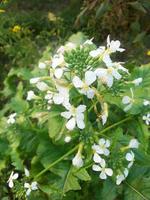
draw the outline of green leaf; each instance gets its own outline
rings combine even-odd
[[[108,179],[104,182],[101,194],[101,200],[114,200],[117,196],[117,187],[114,182],[109,179]]]
[[[74,175],[80,179],[81,180],[86,181],[90,181],[91,179],[91,178],[88,173],[86,169],[83,168],[74,172]]]
[[[50,138],[57,140],[61,137],[65,129],[66,120],[62,117],[61,118],[60,112],[50,112],[49,116],[48,123],[49,134]]]
[[[111,6],[110,5],[110,4],[108,0],[105,0],[105,1],[101,3],[99,7],[96,11],[96,19],[101,17],[102,16],[108,11],[109,11]]]
[[[63,195],[67,192],[71,190],[80,190],[81,188],[78,182],[78,179],[74,176],[72,172],[73,172],[73,167],[71,166],[66,175],[64,181],[62,193]]]

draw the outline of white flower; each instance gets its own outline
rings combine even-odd
[[[82,156],[80,152],[81,151],[78,151],[74,158],[72,160],[73,167],[74,166],[78,168],[82,167],[84,163],[83,162]]]
[[[107,121],[108,115],[108,107],[107,103],[103,103],[102,110],[102,114],[101,119],[102,117],[102,122],[103,126]]]
[[[66,136],[64,140],[67,144],[68,143],[71,141],[71,137],[70,136]]]
[[[36,98],[36,96],[34,92],[34,91],[31,90],[27,92],[27,96],[26,100],[30,101],[31,100]]]
[[[36,86],[40,91],[45,91],[49,89],[48,85],[44,82],[38,82],[37,81]]]
[[[129,148],[138,148],[139,147],[139,143],[137,139],[133,138],[135,139],[131,139],[129,143]]]
[[[134,101],[134,97],[132,88],[130,88],[131,93],[131,97],[127,96],[124,96],[122,100],[122,103],[126,105],[127,105],[124,109],[125,113],[126,112],[131,109],[132,106]]]
[[[31,191],[36,190],[38,189],[37,184],[37,182],[32,182],[31,184],[27,183],[24,184],[24,186],[27,190],[26,191],[26,195],[29,196],[31,192]]]
[[[105,138],[101,138],[98,143],[98,145],[94,144],[92,147],[93,150],[97,152],[95,153],[101,154],[105,154],[103,155],[108,156],[110,154],[110,150],[109,152],[108,147],[110,147],[110,141],[108,140],[103,139]]]
[[[30,80],[30,84],[35,84],[39,82],[40,81],[40,77],[34,77],[36,78],[31,78]]]
[[[126,160],[129,161],[128,168],[132,168],[131,167],[133,164],[135,160],[134,157],[134,153],[132,151],[126,154]]]
[[[65,69],[64,64],[65,66],[64,56],[61,54],[56,54],[52,59],[52,70],[51,68],[50,73],[51,77],[57,77],[55,78],[60,79],[62,77],[64,69]]]
[[[146,106],[150,105],[150,101],[145,99],[144,98],[143,105]]]
[[[114,78],[118,80],[120,80],[122,76],[121,76],[117,70],[118,69],[116,69],[112,67],[108,67],[108,69],[100,68],[96,69],[95,72],[97,76],[101,81],[102,83],[106,84],[109,88],[112,87],[114,79]]]
[[[58,91],[58,93],[55,93],[53,97],[53,99],[54,103],[59,105],[60,104],[61,104],[66,107],[66,106],[70,105],[69,100],[69,88],[67,87],[62,86],[57,84],[56,87]]]
[[[100,163],[102,159],[99,155],[99,154],[95,152],[93,158],[94,162],[96,163]]]
[[[116,70],[120,70],[127,73],[128,75],[129,73],[128,69],[127,69],[121,65],[125,63],[121,62],[106,62],[107,67],[112,67],[116,69]]]
[[[90,51],[89,55],[94,58],[97,57],[102,56],[103,55],[105,51],[105,47],[103,46],[101,46],[95,50]]]
[[[28,169],[26,168],[24,168],[25,176],[28,177],[30,176],[30,173]]]
[[[92,99],[94,96],[94,92],[95,94],[94,90],[89,87],[96,79],[96,77],[95,73],[91,71],[87,71],[85,74],[85,80],[83,81],[77,76],[74,77],[72,83],[73,81],[73,85],[77,88],[80,88],[79,92],[82,94],[86,95],[89,99]]]
[[[148,113],[148,114],[143,116],[143,119],[147,125],[150,125],[150,113]]]
[[[11,113],[13,114],[10,114],[7,120],[7,123],[10,124],[14,124],[16,120],[15,118],[17,114],[15,113]]]
[[[95,171],[100,171],[101,172],[99,176],[101,180],[102,179],[107,179],[107,176],[112,176],[113,174],[113,170],[110,168],[106,168],[106,163],[104,159],[101,159],[101,163],[100,161],[99,165],[95,165],[95,163],[92,167],[92,169]]]
[[[64,56],[61,54],[55,54],[52,59],[52,68],[54,68],[54,70],[57,66],[61,66],[64,65]]]
[[[86,106],[84,105],[79,105],[76,109],[74,106],[68,105],[67,107],[66,105],[66,109],[69,111],[63,112],[61,113],[61,117],[62,116],[67,119],[68,119],[68,122],[66,124],[66,128],[69,130],[73,130],[75,128],[76,124],[79,129],[84,129],[85,127],[84,118],[84,114],[82,113],[86,110]]]
[[[13,188],[14,185],[13,180],[16,180],[18,178],[19,174],[17,173],[14,174],[14,171],[12,171],[10,176],[7,182],[9,187],[12,188]]]
[[[115,40],[110,41],[110,37],[108,34],[107,41],[107,47],[110,51],[111,52],[113,53],[119,51],[120,52],[122,52],[126,49],[120,48],[120,46],[121,44],[119,40],[113,41]]]
[[[43,62],[39,62],[38,68],[39,67],[41,69],[45,69],[46,68],[46,64]]]
[[[139,77],[141,78],[138,78],[132,81],[133,84],[135,84],[135,86],[139,86],[139,85],[143,80],[143,78]]]
[[[128,175],[129,172],[127,168],[126,167],[123,173],[119,173],[116,177],[116,184],[119,185],[120,185],[123,180],[125,180]]]

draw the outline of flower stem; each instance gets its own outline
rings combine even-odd
[[[56,160],[52,163],[46,168],[36,175],[34,179],[37,179],[38,178],[46,172],[52,167],[58,163],[71,154],[78,149],[79,145],[76,145],[75,147],[70,150],[58,159]]]
[[[115,127],[123,123],[132,119],[132,117],[128,117],[124,119],[109,126],[104,129],[97,134],[98,135],[100,135]]]

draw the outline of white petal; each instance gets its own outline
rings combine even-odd
[[[95,165],[95,163],[92,167],[93,171],[101,171],[101,167],[99,165]]]
[[[105,168],[105,172],[108,176],[112,176],[113,174],[113,170],[110,168]]]
[[[106,141],[104,138],[99,139],[99,143],[98,141],[99,145],[104,145]]]
[[[126,159],[127,161],[131,161],[135,158],[134,157],[132,153],[127,153],[126,155]]]
[[[129,148],[138,148],[139,147],[139,143],[137,139],[131,139],[129,143]]]
[[[119,74],[117,70],[113,70],[112,73],[112,74],[117,80],[121,79],[122,76]]]
[[[122,103],[125,104],[129,104],[131,102],[131,98],[128,96],[124,96],[122,100]]]
[[[26,188],[30,188],[30,184],[28,183],[24,183],[24,187]]]
[[[95,93],[95,91],[93,89],[89,89],[87,92],[87,96],[90,100],[91,99],[94,97]]]
[[[36,85],[37,88],[41,91],[45,91],[49,89],[48,85],[46,83],[42,82],[38,82]]]
[[[85,74],[85,82],[87,85],[91,85],[96,79],[96,77],[95,73],[91,71],[87,71]]]
[[[107,156],[110,154],[110,151],[107,149],[104,150],[104,155]]]
[[[107,74],[107,70],[102,68],[99,68],[95,70],[95,74],[100,78],[105,77]]]
[[[131,103],[125,107],[124,110],[126,112],[131,109],[132,105],[132,103]]]
[[[106,164],[105,160],[103,159],[102,158],[100,164],[102,168],[105,168]]]
[[[113,76],[111,75],[107,75],[107,80],[106,81],[107,85],[109,88],[112,87],[113,83]]]
[[[64,97],[60,94],[55,94],[53,97],[53,99],[54,103],[58,105],[63,103]]]
[[[77,119],[77,122],[76,120],[78,128],[80,129],[84,129],[85,128],[85,124],[83,120],[81,119]]]
[[[61,78],[63,74],[63,70],[60,68],[56,68],[54,74],[57,79],[60,79]]]
[[[105,173],[103,172],[101,172],[99,177],[101,178],[99,179],[106,179],[107,177]]]
[[[126,167],[124,171],[125,179],[128,175],[129,171]]]
[[[110,141],[107,139],[105,143],[106,148],[107,147],[110,147]]]
[[[112,62],[111,57],[110,59],[110,55],[105,53],[103,57],[103,63],[104,61],[106,65],[109,66]]]
[[[11,179],[8,183],[9,187],[12,188],[13,188],[14,184],[12,180]]]
[[[35,181],[31,183],[31,186],[32,190],[37,190],[38,189],[37,185],[37,181],[36,183]]]
[[[69,130],[73,130],[75,127],[76,123],[75,118],[71,118],[66,124],[66,128]]]
[[[128,168],[131,168],[134,162],[132,160],[130,163],[129,161]]]
[[[41,69],[45,69],[46,68],[46,64],[42,62],[39,62],[38,68],[39,67]]]
[[[96,153],[94,153],[93,159],[95,163],[100,163],[101,161],[101,157]]]
[[[84,105],[79,105],[77,108],[77,113],[82,113],[86,110],[86,106]]]
[[[71,113],[68,111],[64,112],[62,112],[61,115],[62,116],[67,119],[69,119],[71,117]]]
[[[78,76],[75,76],[72,81],[74,86],[77,88],[82,88],[83,87],[83,83]]]
[[[121,174],[122,175],[117,175],[116,180],[117,178],[116,183],[118,185],[120,185],[123,180],[126,178]]]
[[[12,176],[12,180],[13,178],[14,180],[18,178],[20,176],[18,175],[20,174],[16,173]]]
[[[27,188],[26,195],[29,196],[31,192],[31,191],[30,187],[28,190]]]

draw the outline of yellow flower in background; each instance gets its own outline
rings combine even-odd
[[[0,9],[0,13],[4,13],[6,11],[4,9]]]
[[[148,56],[150,56],[150,50],[148,50],[147,53]]]
[[[48,17],[49,21],[56,21],[57,19],[57,18],[54,13],[50,12],[48,12]]]
[[[16,25],[12,28],[12,32],[15,32],[16,33],[21,31],[21,26],[17,25]]]

